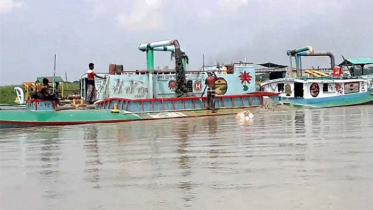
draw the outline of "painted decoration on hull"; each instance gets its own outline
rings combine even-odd
[[[144,97],[147,95],[148,91],[148,89],[145,83],[141,81],[136,81],[132,80],[127,83],[123,84],[123,82],[121,82],[117,90],[117,92],[114,89],[114,93],[121,93],[123,92],[126,94],[133,94],[135,97],[140,98]]]
[[[200,92],[202,88],[202,84],[201,81],[195,81],[193,87],[195,92]]]
[[[359,91],[359,82],[351,82],[349,83],[345,83],[344,86],[345,94],[358,93]]]
[[[228,88],[228,84],[226,80],[223,78],[222,77],[218,78],[215,82],[215,91],[217,95],[223,95],[227,92]]]
[[[336,92],[335,87],[335,85],[329,84],[328,87],[328,92]]]
[[[336,84],[335,87],[336,91],[338,94],[342,94],[343,92],[343,86],[342,88],[340,84]]]
[[[317,97],[319,94],[319,85],[316,83],[312,83],[310,89],[310,93],[312,97]]]
[[[168,84],[168,86],[170,89],[170,90],[174,91],[176,88],[176,81],[174,80],[170,80]]]
[[[248,74],[245,70],[244,72],[240,72],[240,73],[239,77],[241,81],[241,84],[243,84],[243,91],[248,91],[249,89],[248,84],[252,83],[251,82],[252,76],[250,75],[250,71]]]
[[[111,75],[110,79],[105,83],[101,83],[98,90],[100,91],[98,95],[100,97],[105,98],[110,97],[143,98],[147,97],[148,93],[147,78],[143,77],[128,77],[130,78],[119,77],[122,75]],[[96,86],[97,88],[97,84],[96,82]]]
[[[286,84],[285,86],[285,90],[286,96],[291,96],[292,92],[292,90],[290,84]]]

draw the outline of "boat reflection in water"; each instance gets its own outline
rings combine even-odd
[[[373,156],[372,130],[373,126],[373,106],[363,106],[323,109],[295,110],[297,111],[257,113],[252,124],[237,121],[234,116],[207,117],[152,121],[142,121],[120,124],[103,124],[0,131],[0,183],[1,209],[198,209],[245,209],[249,206],[253,209],[323,209],[327,206],[332,209],[370,209],[373,180],[373,167],[371,163]]]

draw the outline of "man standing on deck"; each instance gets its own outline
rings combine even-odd
[[[86,100],[89,104],[93,104],[96,100],[97,95],[97,91],[95,87],[95,78],[93,77],[97,77],[102,79],[106,79],[106,77],[102,77],[97,75],[93,70],[94,69],[94,65],[93,63],[89,63],[89,69],[87,72],[87,78],[88,76],[87,85],[88,85],[87,92]]]
[[[215,72],[208,71],[210,72],[207,73],[208,75],[207,79],[206,77],[205,85],[209,86],[208,87],[207,92],[207,99],[208,109],[212,109],[212,113],[215,113],[215,81],[217,80],[217,76],[216,76]],[[211,101],[211,105],[210,107],[210,103]]]

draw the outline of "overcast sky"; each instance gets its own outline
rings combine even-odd
[[[141,43],[171,39],[177,39],[190,57],[189,69],[201,69],[203,53],[207,64],[213,64],[214,60],[221,63],[244,60],[256,63],[273,62],[288,65],[287,50],[310,45],[317,51],[330,51],[335,55],[337,63],[341,62],[341,55],[348,57],[373,57],[373,0],[132,0],[0,0],[0,85],[19,84],[24,81],[34,81],[37,76],[52,75],[54,54],[57,53],[57,75],[64,76],[66,71],[69,81],[77,80],[86,72],[89,62],[93,62],[97,72],[108,72],[109,63],[123,64],[126,70],[146,69],[145,54],[136,48]],[[174,66],[168,53],[157,51],[155,67]],[[303,60],[306,66],[328,66],[328,58],[308,58]]]

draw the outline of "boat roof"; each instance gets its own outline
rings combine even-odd
[[[37,81],[42,82],[44,78],[46,78],[50,81],[48,82],[53,82],[53,76],[47,76],[43,77],[37,77]],[[64,81],[61,76],[55,76],[54,78],[54,82],[64,82]]]
[[[359,77],[340,77],[342,78],[336,77],[303,77],[301,78],[281,78],[267,81],[262,83],[261,86],[273,83],[288,82],[308,83],[316,82],[317,83],[326,83],[335,82],[339,83],[348,82],[362,82],[366,81],[366,80]]]
[[[257,64],[264,67],[273,68],[285,68],[288,66],[273,63],[269,62],[265,63],[259,64]]]
[[[358,65],[373,64],[373,59],[369,58],[347,58],[349,59],[345,59],[341,64],[338,65],[341,66],[354,65]]]

